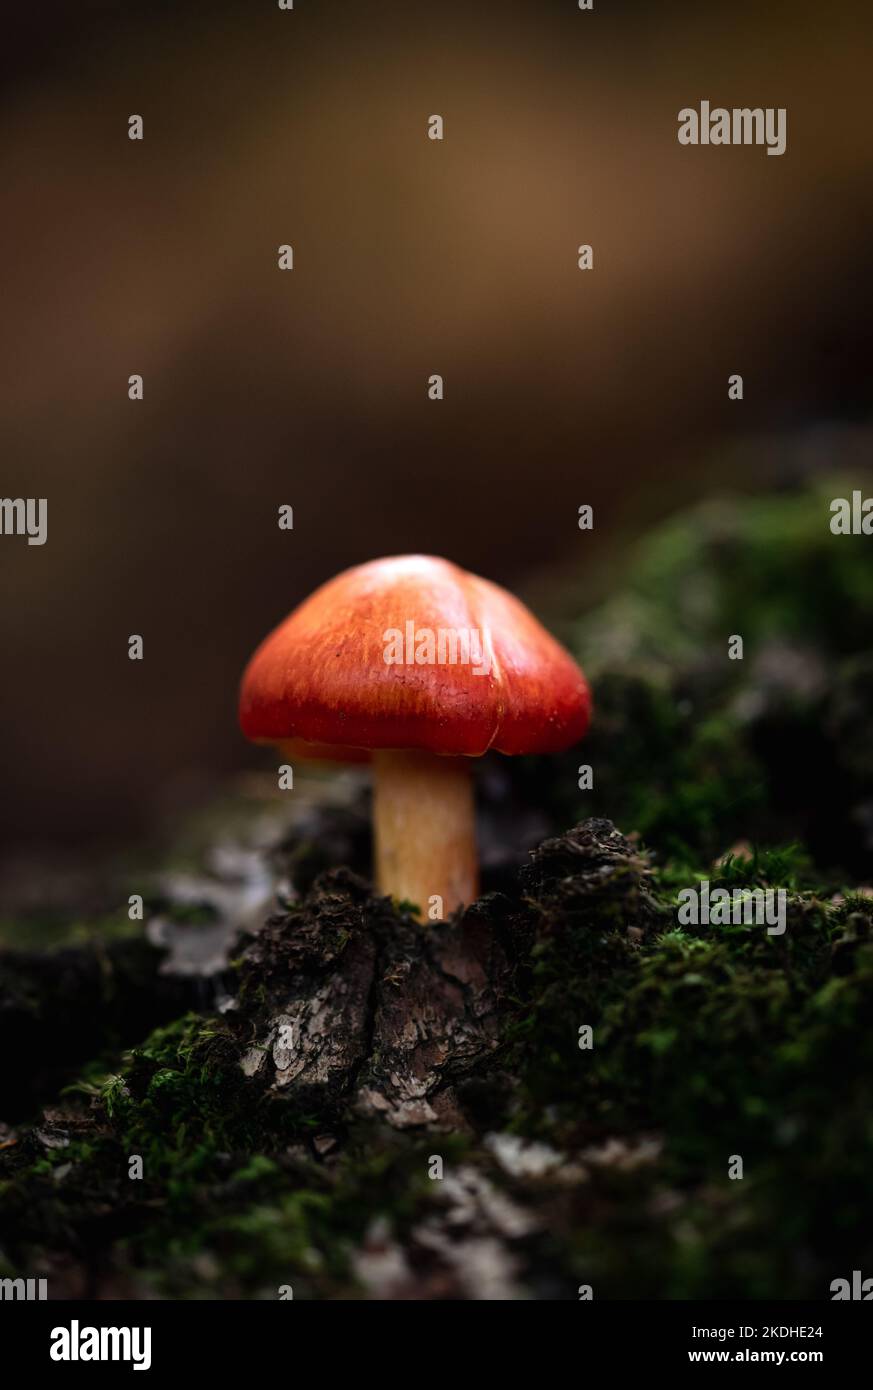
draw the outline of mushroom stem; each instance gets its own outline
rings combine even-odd
[[[470,904],[478,894],[478,874],[471,767],[467,757],[441,757],[427,752],[379,750],[373,753],[375,850],[377,883],[380,893],[416,904],[421,918],[445,918],[462,904]]]

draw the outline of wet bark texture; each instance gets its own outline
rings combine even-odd
[[[449,923],[420,924],[373,894],[362,872],[365,842],[339,835],[353,866],[317,872],[258,928],[227,943],[234,959],[209,978],[186,975],[197,952],[182,952],[168,928],[166,952],[137,941],[96,956],[91,948],[15,959],[1,986],[6,1044],[16,1049],[15,1083],[31,1087],[30,1123],[0,1124],[0,1273],[48,1274],[53,1297],[265,1297],[291,1282],[297,1298],[576,1298],[584,1285],[607,1297],[771,1296],[798,1243],[791,1222],[802,1215],[808,1259],[790,1289],[809,1297],[834,1267],[863,1267],[869,1240],[847,1240],[851,1213],[869,1207],[850,1156],[862,1147],[869,1117],[869,1052],[856,1044],[873,995],[873,920],[862,897],[830,908],[810,895],[789,895],[790,930],[778,941],[761,932],[677,932],[673,907],[646,855],[607,820],[591,819],[537,846],[507,891],[493,891]],[[102,1060],[70,1094],[59,1091],[57,1018]],[[306,856],[293,836],[273,853],[281,882]],[[728,1180],[725,1154],[755,1154],[755,1167],[744,1184]],[[333,811],[305,830],[330,843]],[[208,926],[203,959],[213,963],[219,922]],[[835,1115],[831,1089],[838,1073],[846,1101]],[[581,1025],[593,1025],[596,1042],[584,1050]],[[130,1180],[131,1156],[142,1160],[142,1181]],[[110,1050],[125,1036],[136,1044],[128,1054]],[[193,993],[201,998],[196,1012],[179,1017]],[[747,1107],[750,1075],[755,1076],[756,1106]],[[803,1148],[784,1158],[794,1134]],[[160,1015],[169,1025],[146,1035]]]
[[[367,883],[346,869],[323,874],[298,912],[273,916],[246,952],[241,981],[241,1015],[234,1027],[247,1048],[242,1059],[243,1070],[274,1094],[347,1105],[357,1114],[379,1116],[398,1128],[453,1121],[453,1085],[473,1071],[497,1047],[499,1012],[511,977],[506,951],[486,909],[470,910],[463,920],[424,926],[396,914],[386,900],[372,898]],[[245,1005],[257,994],[261,1001],[251,1014]]]

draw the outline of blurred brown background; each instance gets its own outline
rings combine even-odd
[[[613,542],[687,499],[731,481],[753,486],[802,463],[807,441],[825,465],[867,448],[872,293],[868,262],[873,226],[869,104],[872,15],[862,5],[607,3],[581,14],[572,0],[517,4],[299,0],[290,14],[271,3],[126,5],[64,2],[4,16],[0,236],[3,495],[48,498],[48,545],[0,537],[4,845],[101,844],[149,830],[173,807],[260,758],[236,733],[237,678],[253,646],[308,590],[343,567],[384,553],[433,551],[518,588],[545,564],[577,554],[596,580]],[[676,113],[705,97],[715,104],[788,107],[788,153],[776,159],[759,148],[680,148]],[[596,505],[596,544],[575,526],[580,502]],[[577,271],[576,246],[594,244],[595,272]],[[744,374],[744,403],[727,401],[729,373]],[[128,634],[145,636],[145,661],[127,660]],[[444,375],[446,400],[428,401],[427,377]],[[127,377],[144,375],[145,401],[128,401]],[[296,269],[279,273],[276,250],[292,243]],[[145,141],[127,140],[129,114],[144,116]],[[443,143],[425,138],[432,112],[445,118]],[[294,506],[294,533],[276,527],[279,504]]]

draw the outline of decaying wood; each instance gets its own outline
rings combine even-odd
[[[504,950],[482,912],[475,909],[451,923],[426,926],[397,914],[386,899],[372,898],[367,883],[347,870],[323,874],[300,909],[272,917],[250,947],[244,965],[237,1028],[248,1035],[242,1070],[277,1095],[332,1097],[360,1113],[380,1115],[399,1128],[435,1122],[451,1109],[450,1088],[497,1047],[499,1008],[509,972]],[[262,999],[253,1017],[248,1011],[248,1002],[259,989]]]

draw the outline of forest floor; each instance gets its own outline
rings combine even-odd
[[[423,925],[371,891],[368,791],[357,773],[317,777],[294,805],[236,796],[207,816],[148,879],[125,866],[108,895],[51,915],[21,908],[0,925],[0,1041],[6,1061],[0,1101],[0,1275],[47,1276],[50,1297],[277,1298],[490,1298],[648,1298],[826,1298],[831,1279],[873,1266],[873,1048],[865,1024],[873,1014],[873,573],[861,538],[831,535],[824,492],[808,490],[697,507],[660,529],[633,556],[617,590],[584,610],[571,575],[554,579],[554,621],[593,679],[596,716],[591,738],[563,759],[484,759],[478,784],[484,896],[452,922]],[[678,895],[705,882],[740,899],[753,890],[784,890],[785,931],[747,922],[687,922]],[[594,790],[578,790],[578,763],[594,768]],[[129,895],[144,897],[144,922],[128,919]],[[740,634],[745,656],[729,659],[729,638]]]

